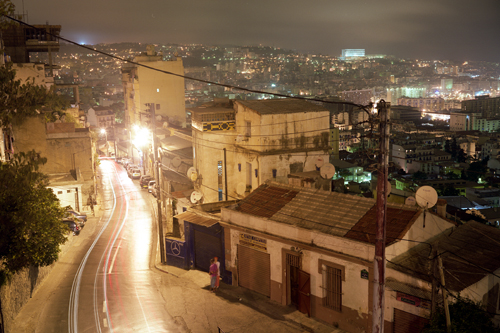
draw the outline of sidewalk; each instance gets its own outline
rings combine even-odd
[[[299,330],[307,332],[330,333],[346,333],[344,331],[329,325],[320,322],[300,312],[294,306],[283,306],[260,294],[241,287],[231,286],[221,282],[219,290],[212,296],[226,301],[225,312],[231,315],[231,319],[241,325],[242,321],[255,319],[242,317],[240,306],[243,305],[268,317],[273,320],[287,323]],[[183,280],[188,280],[201,288],[200,293],[209,293],[209,281],[207,273],[197,270],[186,270],[179,268],[162,264],[157,262],[155,266],[160,271],[166,273]],[[224,327],[223,323],[220,328],[224,330],[232,326],[232,323],[226,322]]]

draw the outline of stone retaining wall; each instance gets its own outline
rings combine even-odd
[[[21,309],[28,301],[49,274],[56,263],[52,264],[53,265],[37,268],[25,269],[14,275],[8,284],[0,289],[0,295],[5,326],[7,329],[9,325],[21,310]],[[59,257],[66,253],[73,243],[75,238],[71,234],[70,232],[66,243],[60,246],[61,250]]]

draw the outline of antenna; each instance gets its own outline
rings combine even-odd
[[[416,201],[415,197],[411,196],[407,198],[406,197],[405,204],[406,205],[410,206],[414,206],[416,205]]]
[[[334,165],[330,163],[327,163],[320,167],[320,174],[322,178],[329,179],[333,178],[334,174],[335,176],[335,170],[336,172]]]
[[[194,167],[190,167],[187,172],[187,177],[192,181],[196,181],[198,177],[198,175],[195,168]]]
[[[437,203],[438,197],[436,190],[430,186],[422,186],[417,190],[416,195],[416,201],[419,207],[420,206],[423,210],[424,214],[423,215],[423,228],[425,228],[425,220],[426,212],[428,208],[431,208]]]
[[[431,208],[437,203],[438,197],[436,190],[430,186],[422,186],[417,190],[416,195],[416,201],[419,206],[425,209]]]
[[[171,160],[171,164],[176,168],[177,168],[181,165],[182,161],[180,157],[177,156],[175,157]]]
[[[191,193],[190,200],[193,204],[197,204],[203,197],[203,195],[202,193],[197,191],[194,191]]]
[[[320,168],[325,164],[324,161],[323,157],[318,157],[315,162],[315,164],[316,168]]]

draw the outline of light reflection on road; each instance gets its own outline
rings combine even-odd
[[[101,160],[102,206],[104,210],[103,221],[108,221],[96,247],[101,250],[94,250],[93,257],[99,263],[95,272],[95,281],[93,285],[88,284],[93,290],[87,289],[83,285],[80,294],[93,293],[94,320],[90,321],[85,317],[84,304],[80,305],[77,328],[81,331],[114,332],[161,332],[178,331],[177,327],[166,311],[164,301],[155,283],[153,273],[150,268],[153,242],[153,224],[148,193],[141,190],[136,181],[129,180],[123,167],[110,160]]]

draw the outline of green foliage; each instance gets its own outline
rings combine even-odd
[[[467,298],[458,296],[456,300],[449,305],[451,324],[451,333],[500,333],[500,329],[494,326],[493,322],[491,320],[492,316],[485,311],[479,302],[477,303]],[[447,333],[444,309],[439,307],[431,320],[430,326],[422,331],[425,333]]]
[[[47,160],[34,151],[16,154],[12,160],[7,163],[0,164],[0,259],[3,263],[0,269],[2,277],[32,266],[48,266],[57,260],[59,251],[59,245],[66,241],[67,227],[60,220],[65,210],[61,207],[58,199],[51,189],[47,189],[48,177],[44,174],[38,171],[40,165],[44,164]]]
[[[455,173],[456,172],[450,171],[444,175],[448,178],[446,179],[455,180],[460,179],[460,176]]]
[[[48,90],[43,86],[35,85],[33,80],[28,80],[24,82],[16,78],[16,73],[11,62],[5,65],[0,67],[0,127],[7,127],[15,123],[21,123],[27,117],[35,116],[41,112],[43,107],[55,111],[62,111],[68,104],[59,96],[55,93],[53,89]]]
[[[465,173],[465,179],[472,181],[477,182],[480,178],[485,176],[487,171],[487,161],[480,161],[476,162],[472,162],[469,166],[469,167]]]
[[[8,26],[12,24],[12,21],[7,18],[3,17],[3,15],[7,15],[13,17],[14,13],[15,7],[10,0],[0,0],[0,29],[4,29],[8,27]]]
[[[415,172],[412,176],[412,179],[416,181],[417,180],[425,180],[427,179],[427,175],[426,173],[421,171],[419,171]]]

